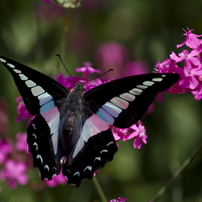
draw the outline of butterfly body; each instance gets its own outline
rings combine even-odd
[[[77,83],[71,92],[52,79],[37,71],[19,63],[4,57],[0,56],[0,60],[6,67],[12,75],[29,113],[35,116],[29,125],[27,131],[27,142],[29,146],[29,150],[33,157],[33,162],[34,166],[39,168],[41,175],[41,179],[46,179],[51,180],[54,174],[58,175],[62,169],[63,175],[67,177],[69,183],[78,187],[83,179],[87,178],[91,179],[98,168],[102,168],[107,162],[112,160],[114,155],[117,151],[117,145],[109,126],[112,125],[121,128],[125,128],[129,127],[138,121],[144,114],[152,102],[156,94],[167,89],[179,79],[179,75],[175,74],[150,74],[127,77],[106,83],[96,87],[86,92],[83,83]]]

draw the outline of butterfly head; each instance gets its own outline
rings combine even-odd
[[[80,82],[76,84],[73,90],[75,93],[83,93],[85,91],[85,87],[83,83]]]

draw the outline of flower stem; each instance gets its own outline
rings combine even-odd
[[[99,194],[102,201],[103,202],[108,202],[108,201],[99,183],[95,175],[93,178],[93,180],[94,184],[98,192],[98,194]]]
[[[182,172],[195,158],[201,151],[202,149],[202,145],[198,148],[197,148],[189,158],[187,158],[181,166],[182,167],[179,167],[173,175],[171,179],[158,191],[156,195],[152,201],[152,202],[156,202],[163,194],[166,190],[175,180]]]
[[[61,58],[64,58],[66,50],[67,43],[66,45],[67,34],[69,29],[69,13],[66,13],[65,15],[63,24],[62,29],[62,34],[60,48],[60,54]],[[57,66],[57,69],[60,69],[61,62],[58,60],[58,62],[56,66]]]

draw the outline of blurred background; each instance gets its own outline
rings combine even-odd
[[[181,43],[185,39],[181,36],[186,28],[194,29],[196,34],[202,34],[202,0],[180,0],[176,1],[156,0],[83,0],[81,7],[74,9],[67,9],[60,7],[53,3],[46,3],[41,0],[0,1],[0,6],[0,54],[27,65],[52,77],[59,72],[66,73],[55,55],[59,53],[70,72],[76,76],[75,68],[83,66],[83,62],[90,61],[94,68],[104,71],[113,68],[114,72],[108,74],[109,79],[113,79],[130,74],[129,69],[133,68],[134,73],[142,73],[151,72],[157,60],[164,61],[173,50],[177,53],[176,45]],[[146,202],[151,201],[158,191],[171,177],[180,166],[201,144],[202,138],[202,108],[201,101],[196,101],[190,93],[179,95],[163,94],[163,102],[154,104],[154,112],[145,116],[142,120],[147,129],[148,143],[138,150],[133,148],[133,141],[119,142],[120,147],[114,159],[98,172],[97,177],[108,200],[123,195],[130,202]],[[38,169],[33,168],[28,170],[29,182],[25,185],[18,185],[12,188],[4,181],[0,180],[0,202],[34,202],[38,201],[49,202],[94,202],[101,201],[92,180],[84,180],[78,189],[68,184],[58,185],[53,188],[44,185],[38,175]],[[2,138],[8,138],[14,142],[17,132],[25,132],[27,122],[16,123],[17,116],[15,99],[19,94],[11,76],[4,66],[0,64],[0,134]],[[202,202],[202,154],[199,154],[192,163],[173,183],[158,201],[160,202]],[[0,171],[5,166],[0,163]]]

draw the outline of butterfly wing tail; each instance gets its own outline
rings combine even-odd
[[[88,141],[83,148],[75,158],[73,164],[71,165],[65,164],[63,167],[63,175],[65,175],[68,179],[68,183],[71,184],[76,185],[74,186],[79,187],[82,180],[87,178],[88,179],[92,179],[95,174],[95,173],[99,168],[103,168],[106,163],[112,160],[114,155],[117,151],[118,150],[117,145],[110,129],[107,130],[102,132],[91,137]]]

